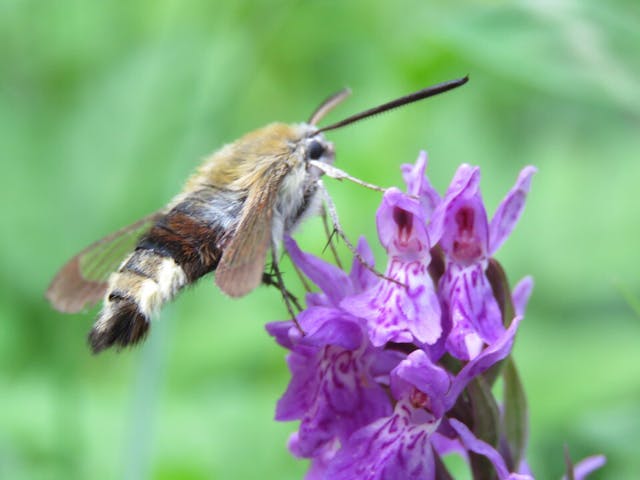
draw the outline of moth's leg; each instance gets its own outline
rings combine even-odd
[[[271,267],[272,273],[263,273],[263,283],[276,286],[281,294],[289,314],[296,327],[303,337],[305,333],[297,320],[296,314],[294,311],[294,305],[300,312],[302,308],[294,295],[286,289],[281,272],[279,268],[277,259],[274,248],[272,248],[272,260]]]
[[[334,225],[334,228],[330,230],[327,215],[327,211],[323,204],[321,214],[323,225],[327,239],[327,243],[323,251],[328,247],[332,253],[337,266],[341,269],[343,269],[343,267],[334,244],[333,241],[333,237],[337,232]]]
[[[346,172],[338,168],[333,165],[315,160],[310,160],[309,163],[322,171],[329,177],[341,181],[345,179],[364,187],[372,190],[384,193],[387,189],[364,181],[352,176]]]
[[[271,264],[270,271],[264,271],[262,279],[262,283],[267,286],[271,286],[275,287],[280,291],[283,296],[287,297],[292,304],[301,312],[302,308],[296,296],[283,286],[281,286],[277,278],[276,269],[278,269]]]
[[[333,224],[333,228],[336,233],[345,243],[347,247],[358,261],[366,268],[378,277],[395,283],[399,285],[406,286],[402,283],[395,279],[389,277],[378,271],[364,259],[345,234],[340,224],[339,219],[335,205],[332,200],[321,179],[320,178],[317,182],[319,189],[323,195],[327,213]]]

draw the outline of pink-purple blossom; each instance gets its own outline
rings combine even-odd
[[[442,226],[440,245],[444,253],[445,271],[440,280],[438,289],[445,313],[451,325],[451,330],[446,344],[447,352],[462,360],[468,360],[479,354],[484,345],[491,344],[504,329],[500,310],[485,273],[489,259],[504,242],[515,226],[522,212],[535,168],[526,166],[521,172],[515,185],[500,204],[490,224],[479,189],[480,179],[480,168],[463,164],[458,169],[443,201],[439,206]]]
[[[366,321],[372,343],[376,346],[381,346],[390,341],[411,343],[415,341],[421,343],[432,344],[436,342],[442,333],[440,318],[440,305],[428,268],[431,260],[429,235],[420,202],[392,187],[384,195],[376,216],[379,237],[388,254],[388,263],[384,274],[386,278],[378,279],[377,284],[357,295],[349,296],[342,300],[341,307]]]
[[[290,321],[269,323],[266,330],[288,351],[287,362],[292,378],[276,409],[276,420],[301,422],[289,440],[289,450],[297,457],[311,459],[307,480],[340,479],[388,480],[448,478],[441,456],[457,453],[470,463],[475,456],[486,458],[484,474],[503,480],[533,480],[524,457],[525,437],[513,438],[510,431],[526,432],[526,411],[518,410],[524,403],[520,384],[510,354],[533,287],[533,280],[527,276],[511,289],[502,275],[489,274],[495,253],[513,230],[521,216],[535,167],[525,167],[489,222],[480,192],[480,168],[462,164],[443,197],[438,194],[425,175],[427,156],[422,151],[415,164],[401,166],[408,192],[393,188],[386,190],[375,218],[380,242],[387,254],[386,269],[377,276],[370,272],[375,260],[364,237],[358,243],[357,252],[367,265],[355,258],[349,273],[313,255],[303,252],[292,238],[285,238],[285,247],[293,262],[320,290],[306,295],[307,308],[296,316],[302,332]],[[492,418],[491,387],[508,361],[503,380],[516,397],[504,397],[510,421],[522,423],[508,432],[497,416],[494,428],[487,430],[473,418]],[[576,478],[582,478],[601,464],[601,457],[575,466]]]

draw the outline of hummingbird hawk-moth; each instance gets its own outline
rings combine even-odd
[[[267,253],[276,251],[284,236],[292,232],[304,219],[317,211],[321,205],[320,178],[324,172],[333,177],[337,169],[332,166],[335,156],[332,143],[326,140],[324,133],[391,109],[450,90],[466,83],[467,76],[427,88],[349,117],[325,127],[316,127],[317,122],[349,94],[344,90],[324,101],[305,123],[292,124],[274,123],[249,133],[212,154],[187,181],[182,191],[160,210],[90,245],[65,264],[52,281],[45,295],[55,309],[69,313],[79,312],[103,299],[103,306],[88,337],[91,348],[96,353],[114,345],[121,347],[136,344],[145,337],[153,314],[185,287],[210,272],[214,272],[216,285],[230,297],[243,297],[269,278],[264,272]]]

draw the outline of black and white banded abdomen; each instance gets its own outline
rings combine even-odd
[[[165,303],[173,299],[180,289],[187,284],[187,278],[182,268],[170,257],[162,257],[151,250],[141,249],[132,253],[123,263],[119,270],[111,275],[107,292],[103,303],[103,307],[89,335],[89,341],[94,353],[114,345],[123,346],[135,344],[144,338],[149,328],[150,319],[156,314]]]
[[[142,340],[148,331],[151,318],[184,287],[194,282],[204,275],[216,269],[221,257],[225,240],[234,230],[244,199],[236,192],[219,191],[212,188],[208,188],[186,195],[140,239],[134,252],[125,259],[117,271],[110,276],[102,309],[89,335],[89,343],[95,353],[112,346],[122,347],[135,344]]]

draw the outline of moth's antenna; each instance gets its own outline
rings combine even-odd
[[[461,78],[434,85],[394,100],[353,115],[342,120],[319,129],[317,133],[337,129],[369,117],[375,115],[430,97],[437,95],[456,88],[465,84],[468,80],[468,75]]]
[[[334,94],[323,101],[316,109],[312,114],[308,122],[309,125],[314,125],[324,117],[328,113],[351,94],[351,90],[349,88],[345,88],[340,91]]]

